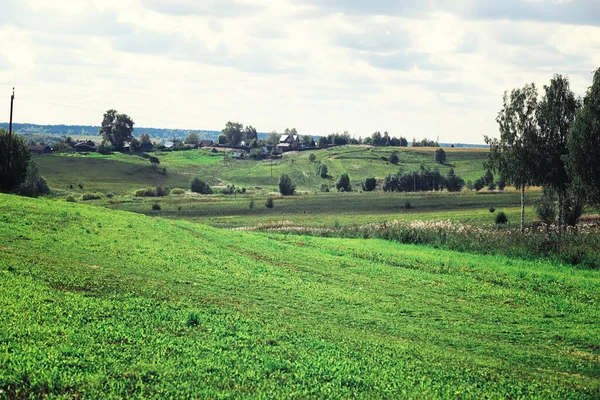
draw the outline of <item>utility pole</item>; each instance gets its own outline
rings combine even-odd
[[[13,86],[13,91],[11,97],[10,118],[9,125],[8,146],[6,171],[7,173],[10,168],[11,163],[12,145],[12,125],[13,115],[14,93],[14,88]]]

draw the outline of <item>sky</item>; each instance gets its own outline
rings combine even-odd
[[[104,111],[112,108],[129,115],[138,127],[221,130],[229,120],[253,126],[263,133],[295,127],[301,134],[319,135],[347,131],[355,137],[365,137],[378,130],[397,137],[438,139],[447,143],[483,143],[483,135],[499,136],[495,118],[502,105],[502,93],[534,81],[541,93],[555,73],[567,75],[576,94],[583,96],[592,79],[592,72],[600,66],[600,0],[402,0],[0,0],[0,103],[0,122],[8,121],[11,89],[16,87],[14,121],[45,124],[100,125]]]

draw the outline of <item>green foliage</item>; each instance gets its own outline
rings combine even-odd
[[[309,161],[311,162],[315,162],[316,160],[316,155],[314,153],[310,153],[309,157]]]
[[[557,211],[556,200],[555,195],[552,189],[548,187],[544,187],[542,193],[539,198],[534,204],[537,217],[548,227],[556,222]]]
[[[152,168],[155,169],[160,164],[160,160],[155,156],[150,156],[148,159],[151,164]]]
[[[175,188],[171,190],[170,194],[173,195],[181,195],[185,194],[185,190],[180,188]]]
[[[363,191],[369,192],[374,191],[377,185],[377,181],[376,178],[372,177],[368,178],[367,178],[363,181],[362,186]]]
[[[317,175],[324,179],[328,177],[328,168],[326,164],[319,163],[317,167]]]
[[[568,167],[571,174],[580,185],[585,186],[585,191],[588,201],[595,205],[600,205],[600,164],[597,159],[600,159],[600,142],[598,139],[600,136],[600,67],[594,73],[593,81],[586,94],[583,101],[583,106],[579,109],[573,122],[567,142],[568,144]]]
[[[131,141],[133,138],[133,129],[134,123],[128,115],[124,114],[118,114],[116,110],[110,108],[104,115],[99,132],[103,139],[108,141],[117,151],[121,151],[123,149],[125,142]]]
[[[223,134],[226,138],[228,143],[232,144],[232,145],[236,146],[243,140],[244,136],[243,125],[240,123],[236,123],[229,121],[226,126],[222,131]]]
[[[269,209],[273,209],[274,207],[274,201],[272,197],[268,197],[265,204],[265,207]]]
[[[330,192],[330,189],[328,184],[323,183],[322,185],[321,183],[320,191],[323,192]]]
[[[350,181],[349,175],[347,173],[343,173],[340,177],[335,186],[338,191],[350,192],[352,191],[352,187]]]
[[[161,208],[160,204],[156,203],[153,203],[152,206],[152,210],[155,211],[160,211],[161,209]]]
[[[161,197],[168,196],[169,192],[168,188],[158,185],[157,186],[140,189],[135,191],[134,194],[135,197]]]
[[[17,188],[15,192],[23,196],[36,197],[40,195],[45,195],[50,193],[50,189],[46,181],[39,173],[37,165],[31,160],[27,168],[27,172],[25,180]]]
[[[439,164],[445,164],[446,162],[446,153],[442,148],[438,148],[435,152],[435,162]]]
[[[76,200],[74,196],[72,195],[68,195],[65,199],[66,202],[76,202]]]
[[[149,134],[147,133],[141,133],[139,137],[139,141],[141,144],[150,143],[151,143],[151,139]]]
[[[497,213],[495,219],[495,223],[498,225],[507,224],[508,222],[508,218],[505,212],[501,211]]]
[[[31,155],[28,146],[20,135],[13,134],[11,138],[5,129],[0,129],[0,192],[10,192],[18,188],[27,178],[27,173]]]
[[[185,145],[186,144],[197,145],[200,143],[201,139],[200,135],[198,133],[194,132],[189,132],[186,136],[184,140]]]
[[[103,195],[100,193],[86,193],[82,195],[81,200],[84,201],[94,200],[98,200],[102,199]]]
[[[251,209],[254,209],[255,204],[255,200],[253,199],[251,199],[248,206],[250,210]]]
[[[399,162],[399,157],[397,153],[395,152],[394,152],[390,155],[389,160],[389,162],[392,164],[397,165]]]
[[[113,146],[106,140],[102,140],[97,149],[97,150],[100,154],[107,155],[111,154],[111,153],[113,150]]]
[[[472,186],[474,190],[479,191],[485,187],[485,182],[483,178],[484,177],[481,177],[474,181]]]
[[[134,138],[132,138],[129,144],[129,148],[131,152],[137,153],[141,151],[141,144],[138,139]]]
[[[504,179],[502,178],[500,178],[496,183],[498,190],[503,191],[505,189],[506,185],[506,183]]]
[[[286,174],[282,174],[279,179],[279,183],[278,184],[280,193],[285,196],[292,195],[294,194],[296,186],[292,183],[292,181],[288,175]]]
[[[494,209],[496,208],[492,206],[489,208],[489,212],[492,213],[494,213],[496,209]]]
[[[212,194],[212,190],[208,184],[201,178],[197,176],[190,181],[190,191],[197,193],[204,194]]]
[[[409,201],[405,202],[404,207],[404,208],[408,210],[408,209],[412,209],[413,208],[412,204]]]
[[[458,192],[462,190],[465,184],[464,180],[456,175],[454,171],[454,169],[450,169],[450,170],[445,178],[443,182],[443,186],[450,192]]]
[[[494,182],[494,176],[491,170],[488,168],[486,172],[482,178],[485,186],[488,186]]]

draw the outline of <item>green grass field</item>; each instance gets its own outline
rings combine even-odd
[[[209,227],[183,220],[165,219],[48,199],[29,199],[0,194],[0,397],[117,398],[165,397],[346,398],[596,398],[600,397],[599,271],[581,270],[566,266],[452,252],[379,240],[340,239],[239,232]]]
[[[223,153],[212,154],[207,150],[198,150],[152,153],[161,160],[160,168],[167,167],[167,175],[153,171],[147,159],[138,155],[116,153],[106,156],[98,154],[82,155],[58,155],[35,157],[35,161],[51,187],[62,190],[69,190],[69,185],[74,186],[81,181],[85,186],[85,190],[104,190],[120,194],[129,194],[142,187],[159,184],[171,187],[187,188],[191,177],[199,174],[212,185],[234,184],[239,187],[253,188],[258,186],[267,190],[277,190],[278,177],[284,173],[289,175],[299,190],[313,192],[319,190],[322,183],[333,185],[342,173],[348,173],[354,185],[360,188],[360,182],[369,176],[383,179],[386,175],[400,171],[409,172],[418,169],[422,163],[432,168],[437,166],[444,176],[453,166],[458,175],[467,180],[474,180],[484,174],[483,163],[487,156],[487,149],[447,149],[448,165],[435,165],[433,148],[368,148],[360,146],[345,146],[331,149],[313,151],[317,158],[316,162],[309,162],[310,151],[284,153],[282,160],[238,160],[223,157]],[[319,162],[328,165],[330,178],[324,179],[316,175],[316,168]],[[398,165],[389,164],[386,160],[394,150],[399,153],[400,161]]]

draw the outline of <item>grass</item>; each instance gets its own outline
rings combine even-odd
[[[211,185],[223,186],[229,184],[250,188],[259,187],[269,190],[276,190],[279,176],[284,173],[288,174],[299,190],[317,191],[323,183],[332,186],[342,173],[348,173],[354,186],[359,189],[361,181],[368,177],[383,179],[386,175],[400,171],[407,172],[418,169],[422,163],[432,167],[438,167],[444,176],[453,167],[457,174],[467,180],[475,180],[484,173],[483,164],[487,156],[487,149],[447,149],[448,165],[435,165],[431,148],[369,148],[361,146],[346,146],[336,148],[311,151],[318,157],[316,162],[309,162],[310,151],[284,153],[282,160],[238,160],[223,157],[223,153],[212,153],[207,150],[197,150],[153,153],[160,161],[160,169],[166,166],[167,174],[162,174],[152,169],[147,159],[138,155],[115,153],[111,155],[102,155],[95,153],[87,155],[57,155],[36,157],[36,162],[51,187],[65,190],[82,180],[93,191],[105,190],[120,194],[128,194],[142,187],[161,185],[186,188],[192,176],[200,175]],[[316,175],[317,163],[325,163],[329,169],[329,177],[324,179]],[[397,166],[386,161],[394,150],[400,157],[400,162]]]
[[[75,203],[0,195],[0,391],[6,397],[138,397],[449,398],[596,398],[600,397],[599,273],[540,262],[528,262],[497,256],[479,256],[383,241],[295,236],[227,231],[180,220],[169,220]]]

